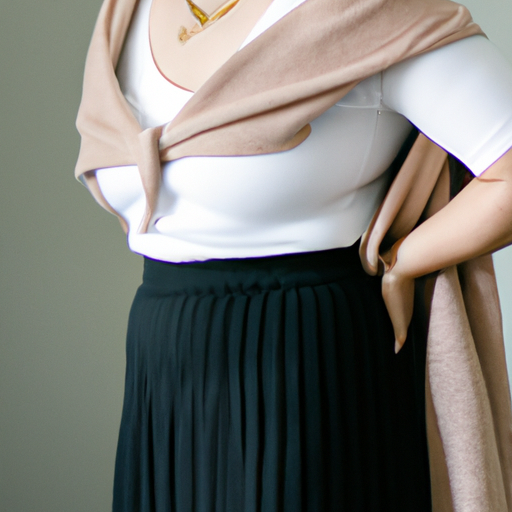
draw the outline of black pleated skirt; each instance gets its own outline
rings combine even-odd
[[[380,279],[364,274],[355,247],[265,258],[209,261],[204,263],[174,264],[145,259],[143,283],[138,290],[130,314],[127,342],[126,388],[116,463],[113,511],[118,512],[424,512],[431,510],[424,409],[425,353],[424,321],[416,318],[404,349],[396,356],[391,325],[381,298]]]

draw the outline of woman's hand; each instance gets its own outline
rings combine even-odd
[[[414,292],[414,279],[403,276],[393,270],[384,274],[382,281],[382,293],[386,307],[393,325],[395,337],[395,353],[399,352],[406,340],[408,328],[413,314]]]
[[[395,337],[395,353],[399,352],[405,342],[409,325],[413,314],[414,292],[414,278],[401,273],[398,261],[398,251],[405,238],[402,238],[396,242],[390,250],[380,257],[384,265],[384,274],[382,280],[382,293],[385,304],[393,326]]]
[[[396,339],[395,352],[399,351],[405,341],[412,314],[414,295],[414,279],[483,254],[491,252],[512,243],[512,148],[481,175],[470,182],[450,203],[417,227],[406,237],[400,240],[385,254],[381,257],[385,268],[382,284],[383,297],[393,325]]]

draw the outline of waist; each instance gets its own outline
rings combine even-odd
[[[256,258],[210,260],[193,263],[173,263],[145,258],[144,263],[143,287],[151,289],[152,293],[160,293],[166,295],[180,294],[193,295],[211,295],[221,296],[232,294],[241,294],[252,295],[267,290],[280,290],[306,286],[314,286],[346,279],[372,279],[363,272],[358,253],[359,242],[349,247],[302,253]]]

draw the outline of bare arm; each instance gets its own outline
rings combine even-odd
[[[383,277],[383,295],[395,330],[396,344],[395,348],[397,352],[403,346],[412,314],[412,297],[415,278],[486,253],[494,251],[512,243],[512,148],[478,178],[473,179],[471,183],[445,207],[413,231],[399,247],[395,264]]]

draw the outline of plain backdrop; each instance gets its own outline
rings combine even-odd
[[[101,0],[0,0],[0,164],[1,265],[0,280],[0,511],[5,512],[106,512],[110,509],[113,466],[122,399],[124,371],[124,338],[129,307],[141,275],[141,257],[129,253],[117,220],[100,209],[72,176],[79,140],[73,124],[79,101],[84,57]],[[465,0],[479,23],[512,62],[512,0]],[[498,254],[497,258],[510,361],[512,358],[512,274],[509,270],[510,249]]]

